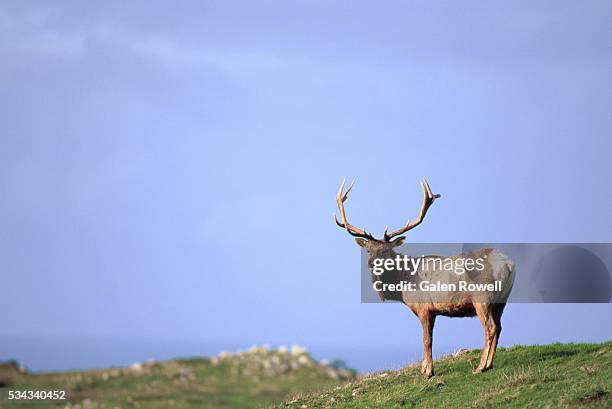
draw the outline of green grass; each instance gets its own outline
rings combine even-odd
[[[321,368],[316,366],[299,368],[278,376],[270,375],[263,372],[245,375],[243,366],[228,364],[213,365],[209,359],[198,358],[160,362],[144,366],[142,371],[137,372],[118,369],[112,369],[35,374],[20,374],[7,368],[0,367],[0,381],[6,385],[0,389],[0,408],[17,408],[21,409],[78,407],[85,408],[201,408],[257,408],[280,402],[295,393],[310,391],[339,384],[339,382],[327,376]],[[11,402],[7,400],[8,390],[66,390],[70,401]]]
[[[428,380],[421,377],[418,366],[410,366],[398,371],[380,372],[358,380],[311,394],[297,396],[274,408],[452,408],[612,408],[612,341],[602,344],[557,344],[541,346],[517,346],[505,349],[501,348],[497,351],[494,369],[481,374],[472,374],[472,368],[477,365],[480,351],[475,350],[458,357],[448,357],[435,362],[436,376]]]
[[[22,374],[10,366],[0,367],[0,400],[2,408],[151,408],[256,408],[260,407],[289,408],[501,408],[612,408],[612,341],[602,344],[557,344],[541,346],[517,346],[497,351],[494,369],[474,376],[471,369],[477,365],[480,351],[474,350],[457,357],[447,357],[435,362],[436,376],[428,380],[423,379],[417,366],[410,366],[398,371],[384,371],[351,381],[337,381],[326,375],[321,366],[313,365],[289,371],[280,375],[272,375],[228,362],[214,364],[208,359],[197,358],[162,362],[146,365],[139,371],[114,369],[37,374]],[[5,394],[9,390],[67,390],[69,402],[9,403]]]

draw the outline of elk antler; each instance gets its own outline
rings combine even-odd
[[[427,181],[424,180],[420,182],[423,190],[424,196],[421,209],[418,218],[412,222],[408,221],[404,227],[388,233],[386,227],[384,232],[383,241],[388,242],[395,237],[401,235],[419,225],[423,220],[429,208],[437,198],[442,196],[439,194],[433,194]],[[345,181],[344,179],[337,194],[337,202],[341,217],[341,222],[338,221],[334,214],[334,218],[337,225],[344,229],[353,236],[365,238],[371,240],[380,241],[364,230],[354,227],[347,222],[344,207],[344,203],[347,199],[348,195],[354,184],[354,180],[349,186],[345,193],[344,191]]]
[[[408,221],[404,227],[387,234],[387,228],[385,228],[384,237],[384,241],[390,241],[390,239],[403,234],[408,231],[417,226],[423,221],[426,214],[429,208],[433,203],[435,199],[436,199],[442,196],[439,194],[433,194],[431,190],[427,181],[425,180],[420,182],[423,190],[424,195],[422,205],[418,218],[412,222]]]
[[[345,229],[352,236],[365,238],[369,240],[376,240],[372,235],[363,230],[353,226],[348,223],[346,217],[344,207],[344,203],[347,199],[348,195],[354,184],[354,181],[350,184],[346,192],[343,192],[345,184],[345,180],[344,179],[338,191],[337,198],[337,203],[338,207],[341,217],[342,223],[338,221],[335,215],[334,216],[335,221],[337,225]]]

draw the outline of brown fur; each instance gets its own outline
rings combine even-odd
[[[502,280],[507,291],[496,296],[487,295],[483,296],[466,292],[447,292],[445,300],[452,300],[446,303],[428,296],[421,296],[417,303],[410,294],[394,291],[382,291],[378,293],[382,301],[391,300],[402,302],[409,307],[422,323],[423,333],[424,355],[421,370],[425,377],[433,376],[432,345],[435,320],[438,315],[453,317],[468,317],[477,316],[485,331],[485,342],[480,362],[474,372],[478,373],[491,368],[501,329],[501,319],[507,298],[511,289],[514,275],[514,266],[510,261],[494,249],[484,249],[479,252],[457,255],[464,258],[481,257],[487,259],[486,268],[479,272],[465,274],[466,278],[475,283],[489,283],[495,280]],[[423,220],[429,208],[440,195],[432,192],[426,180],[420,182],[423,190],[423,200],[418,217],[401,228],[390,232],[386,228],[382,240],[377,239],[365,230],[351,225],[347,220],[344,204],[352,187],[353,183],[344,191],[345,181],[340,185],[336,200],[342,221],[335,220],[336,224],[355,238],[358,244],[367,250],[370,268],[374,259],[396,258],[394,247],[400,246],[404,240],[403,234],[420,224]],[[381,276],[372,276],[372,282],[379,280],[383,283],[397,283],[401,281],[416,282],[433,278],[441,271],[424,271],[420,267],[418,271],[392,270],[385,269]],[[427,256],[427,258],[436,258],[439,256]]]
[[[451,298],[455,302],[439,302],[435,300],[415,302],[411,302],[409,297],[400,292],[379,292],[382,300],[393,300],[403,302],[418,317],[422,325],[424,353],[421,369],[422,374],[427,378],[434,375],[432,354],[433,330],[437,316],[458,317],[470,317],[477,316],[483,327],[485,334],[485,340],[480,362],[473,373],[478,373],[492,368],[494,356],[501,330],[501,319],[508,294],[503,294],[499,299],[487,299],[477,298],[472,294],[464,292],[455,292]],[[396,254],[392,247],[400,245],[402,241],[391,243],[375,240],[367,240],[359,238],[356,242],[368,251],[369,265],[375,258],[395,258]],[[401,280],[416,282],[422,279],[419,271],[414,273],[403,271],[386,270],[381,276],[372,276],[373,281],[380,279],[384,282],[397,282]],[[495,270],[496,266],[486,262],[484,271],[474,274],[467,274],[470,280],[476,282],[483,282],[490,281],[492,276],[500,273]],[[454,257],[476,258],[494,255],[495,250],[487,248],[473,253],[462,254]],[[509,260],[506,267],[508,271],[500,274],[514,274]],[[511,280],[513,277],[505,277]]]

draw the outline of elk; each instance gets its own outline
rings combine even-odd
[[[505,289],[503,293],[493,295],[489,293],[484,295],[466,291],[458,291],[447,293],[441,300],[424,292],[418,300],[405,290],[399,291],[382,290],[377,293],[383,301],[390,300],[402,302],[417,316],[421,323],[423,332],[422,337],[424,349],[421,372],[426,379],[434,375],[432,355],[433,330],[436,316],[461,317],[470,317],[477,316],[484,329],[485,341],[479,365],[472,372],[479,373],[492,368],[494,356],[501,331],[501,317],[514,280],[514,264],[496,249],[486,248],[470,253],[463,253],[450,258],[479,258],[485,261],[483,270],[475,276],[467,278],[475,282],[490,282],[498,279]],[[408,221],[403,227],[390,232],[385,228],[382,239],[378,239],[363,229],[358,228],[348,223],[344,206],[354,182],[344,192],[345,180],[341,185],[337,195],[337,203],[340,214],[340,222],[334,215],[335,223],[356,239],[357,244],[368,252],[368,264],[371,270],[375,259],[395,259],[397,254],[394,249],[404,243],[404,234],[422,223],[430,207],[441,195],[432,193],[429,183],[425,179],[421,184],[424,196],[418,217],[412,222]],[[424,271],[422,267],[407,271],[399,271],[393,268],[386,268],[382,275],[372,276],[372,281],[379,280],[389,283],[405,280],[417,284],[426,279],[441,275],[440,271]],[[423,256],[433,259],[441,256]]]

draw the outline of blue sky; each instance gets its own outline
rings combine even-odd
[[[415,217],[422,196],[417,179],[427,177],[434,191],[442,194],[424,224],[409,233],[408,242],[609,242],[612,238],[610,163],[612,49],[609,45],[612,8],[609,2],[410,2],[239,2],[105,3],[13,1],[0,5],[0,247],[2,334],[26,338],[163,339],[246,345],[253,343],[358,346],[366,348],[419,347],[421,325],[403,306],[360,304],[359,247],[333,223],[336,189],[343,178],[358,180],[347,205],[350,220],[377,233]],[[505,316],[502,344],[562,341],[599,341],[612,338],[610,305],[510,305]],[[483,335],[476,320],[446,320],[438,323],[434,346],[479,346]],[[381,337],[392,326],[397,336]]]

